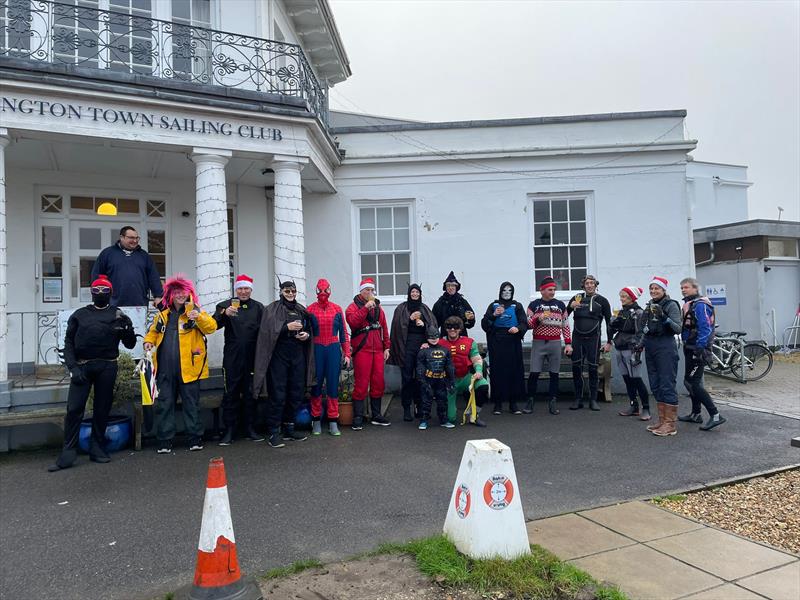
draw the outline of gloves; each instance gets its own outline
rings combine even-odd
[[[693,351],[693,357],[694,361],[702,365],[707,365],[711,363],[711,354],[710,350],[706,349],[698,348]]]
[[[77,385],[85,385],[88,381],[81,367],[75,366],[70,372],[71,378],[71,382]]]
[[[651,304],[649,308],[651,314],[654,318],[661,319],[664,315],[663,311],[660,305],[656,304]]]

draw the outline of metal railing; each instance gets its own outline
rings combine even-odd
[[[98,71],[150,76],[165,80],[242,89],[305,99],[307,110],[328,124],[328,93],[317,79],[299,45],[259,38],[142,16],[44,0],[0,0],[0,56],[29,59],[48,63],[92,68]]]

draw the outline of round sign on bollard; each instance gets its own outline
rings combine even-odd
[[[496,557],[511,559],[530,553],[530,549],[511,451],[509,447],[495,439],[467,441],[465,447],[444,526],[444,533],[455,544],[459,551],[473,558],[487,558]]]

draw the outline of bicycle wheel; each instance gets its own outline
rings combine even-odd
[[[741,379],[743,374],[743,379],[747,381],[756,381],[766,376],[773,366],[773,356],[771,351],[767,348],[759,344],[746,344],[744,348],[744,371],[742,374],[742,362],[738,352],[732,358],[731,370],[733,375]]]
[[[713,373],[720,374],[724,373],[729,370],[729,367],[727,366],[723,357],[725,352],[730,350],[729,345],[723,342],[717,342],[712,345],[711,350],[713,355],[711,358],[710,363],[706,366],[709,371]]]

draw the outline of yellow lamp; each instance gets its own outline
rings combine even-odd
[[[113,203],[109,202],[102,202],[98,207],[96,211],[98,215],[111,216],[117,216],[117,207]]]

